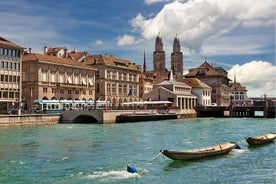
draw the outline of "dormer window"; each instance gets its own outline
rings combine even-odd
[[[201,75],[205,75],[207,70],[205,69],[200,69],[198,74]]]

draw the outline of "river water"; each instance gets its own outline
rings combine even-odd
[[[55,183],[59,184],[82,183],[154,183],[158,184],[169,183],[249,183],[276,183],[276,160],[275,143],[259,147],[252,148],[244,141],[244,137],[258,135],[269,132],[276,132],[276,124],[275,119],[221,118],[196,118],[194,119],[184,119],[144,122],[117,124],[62,124],[47,126],[35,126],[0,128],[0,183]],[[234,149],[227,155],[193,161],[174,161],[160,154],[159,150],[166,149],[182,150],[209,146],[235,140],[242,149]],[[126,164],[136,167],[140,172],[133,174],[126,171]]]

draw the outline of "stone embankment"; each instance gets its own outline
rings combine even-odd
[[[32,125],[49,125],[58,124],[60,120],[60,114],[42,114],[44,115],[38,114],[25,114],[21,115],[0,115],[0,127],[13,126]]]

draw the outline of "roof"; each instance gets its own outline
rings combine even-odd
[[[145,75],[149,75],[153,76],[153,83],[156,84],[157,84],[165,80],[168,80],[169,79],[168,75],[169,77],[169,72],[167,71],[147,71],[143,73],[147,74]]]
[[[228,78],[227,77],[227,71],[226,71],[221,67],[214,67],[210,65],[206,60],[202,65],[197,68],[193,68],[189,70],[189,73],[184,76],[187,78],[199,76],[219,76]]]
[[[87,56],[86,61],[87,64],[90,65],[107,65],[112,66],[125,68],[137,70],[140,70],[140,65],[136,65],[136,64],[129,61],[125,59],[117,58],[112,56],[104,55],[89,55],[91,56]]]
[[[168,80],[164,80],[163,82],[156,84],[157,86],[172,85],[176,85],[180,86],[191,87],[186,84],[186,83],[178,81],[173,80],[173,81]]]
[[[69,65],[72,66],[83,67],[87,68],[88,67],[87,65],[82,63],[75,60],[70,59],[60,58],[55,56],[51,56],[46,54],[39,54],[31,53],[29,54],[24,54],[22,60],[22,62],[33,61],[38,62],[42,61],[49,62],[55,64]],[[90,67],[89,67],[89,68],[93,69]]]
[[[21,49],[23,48],[14,43],[8,40],[7,40],[0,36],[0,46],[1,46],[8,48]]]
[[[183,79],[178,79],[177,81],[183,82],[192,87],[193,88],[210,88],[211,90],[211,87],[207,85],[207,84],[196,78],[187,78]]]
[[[47,50],[47,54],[50,55],[56,56],[56,54],[60,51],[64,49],[63,47],[57,47],[53,48],[48,48]]]
[[[78,60],[85,56],[88,56],[89,55],[88,52],[77,52],[73,51],[69,53],[68,52],[68,57],[72,59]]]
[[[242,86],[240,83],[234,82],[235,83],[230,83],[230,87],[229,90],[232,91],[247,91],[246,87]]]

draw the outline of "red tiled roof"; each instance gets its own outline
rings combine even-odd
[[[205,74],[201,76],[222,76],[227,77],[227,72],[221,67],[215,67],[211,66],[208,62],[205,61],[202,65],[197,68],[193,68],[189,70],[189,73],[184,76],[187,77],[193,77],[201,75],[200,72],[201,70],[205,70]]]
[[[108,65],[112,66],[128,68],[138,70],[140,69],[140,66],[130,62],[130,61],[123,59],[110,56],[106,55],[89,55],[91,56],[87,56],[86,61],[87,64],[92,65]]]
[[[186,78],[184,79],[178,79],[177,81],[183,82],[190,86],[194,88],[212,88],[205,83],[196,78]]]
[[[77,52],[73,51],[73,52],[68,53],[68,57],[72,59],[78,60],[84,56],[88,56],[90,54],[87,52]]]
[[[241,84],[236,82],[237,83],[230,83],[230,87],[229,90],[232,91],[247,91],[246,87],[242,86]]]
[[[24,62],[29,61],[34,61],[38,62],[43,61],[52,63],[57,64],[68,65],[80,67],[84,67],[86,68],[88,67],[92,69],[91,67],[87,66],[87,65],[82,63],[75,60],[70,59],[60,58],[55,56],[51,56],[46,54],[38,54],[30,53],[32,54],[27,54],[23,55],[22,61]]]
[[[10,40],[7,40],[0,36],[0,46],[4,46],[4,47],[17,49],[21,49],[23,48],[14,43],[9,41]]]

